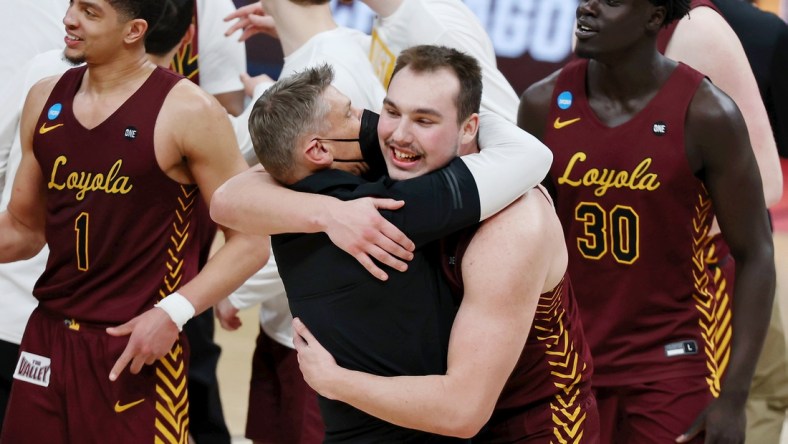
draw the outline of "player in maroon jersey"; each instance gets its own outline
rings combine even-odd
[[[582,58],[529,88],[521,99],[518,123],[544,141],[554,152],[555,160],[547,182],[556,192],[556,202],[569,247],[569,269],[595,364],[594,382],[602,423],[602,442],[702,442],[704,428],[707,442],[742,442],[744,429],[744,406],[768,319],[774,291],[773,249],[758,171],[741,114],[733,101],[696,71],[658,54],[655,37],[662,26],[686,15],[689,1],[628,0],[614,1],[585,0],[577,7],[577,54]],[[711,278],[704,260],[711,220],[716,215],[737,264],[734,294],[732,352],[726,376],[720,381],[714,338],[722,321],[715,315],[726,308],[716,306],[708,284]]]
[[[39,82],[29,93],[20,124],[23,154],[8,211],[0,215],[0,259],[10,261],[29,256],[47,242],[50,248],[48,264],[33,293],[40,300],[24,334],[2,442],[150,442],[154,440],[185,442],[188,429],[188,396],[184,388],[187,348],[177,336],[185,320],[226,296],[265,261],[266,241],[227,230],[228,241],[199,275],[197,269],[199,246],[195,240],[194,208],[198,199],[208,199],[221,183],[246,167],[233,142],[234,137],[225,113],[217,102],[194,85],[146,60],[143,39],[169,3],[156,0],[73,0],[66,14],[66,58],[87,65]],[[130,373],[121,371],[130,363]]]

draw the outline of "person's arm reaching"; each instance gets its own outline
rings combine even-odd
[[[210,206],[211,216],[217,223],[245,233],[264,234],[276,234],[294,232],[310,233],[325,232],[336,245],[353,256],[368,270],[379,279],[386,279],[388,275],[372,261],[371,257],[393,268],[404,271],[408,266],[398,258],[409,261],[412,257],[413,244],[402,232],[380,215],[379,209],[397,210],[404,203],[388,199],[365,198],[347,202],[328,196],[296,192],[284,187],[263,170],[262,165],[257,165],[229,180],[216,191]]]
[[[346,215],[338,210],[339,200],[329,197],[299,193],[285,188],[264,172],[262,167],[256,167],[231,179],[218,189],[211,204],[211,215],[216,222],[243,232],[259,234],[276,234],[290,232],[300,232],[309,233],[323,231]],[[479,195],[482,220],[499,211],[525,192],[540,182],[546,175],[552,161],[552,153],[541,142],[494,113],[482,112],[480,116],[480,139],[481,153],[462,156],[463,161],[473,176]],[[397,209],[392,201],[384,199],[368,199],[378,209]],[[401,238],[391,238],[401,245]]]
[[[538,140],[512,123],[494,113],[483,110],[480,114],[479,143],[482,152],[461,157],[474,176],[479,195],[481,212],[481,221],[498,212],[524,193],[541,182],[547,174],[552,163],[552,152]]]

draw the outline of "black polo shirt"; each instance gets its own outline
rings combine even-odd
[[[445,168],[424,176],[404,181],[396,181],[386,178],[371,182],[338,170],[325,170],[305,178],[292,186],[294,190],[329,195],[344,200],[373,196],[404,200],[405,204],[400,210],[381,212],[416,243],[416,250],[407,272],[388,270],[389,280],[383,283],[372,276],[351,256],[335,246],[326,234],[285,234],[272,237],[273,249],[293,315],[302,319],[316,337],[342,367],[384,376],[445,374],[449,334],[456,310],[448,287],[441,274],[437,248],[432,241],[479,221],[480,213],[479,199],[473,176],[460,159],[455,159]],[[320,406],[326,426],[326,442],[377,443],[381,442],[426,443],[459,441],[395,426],[366,414],[344,403],[320,398]]]

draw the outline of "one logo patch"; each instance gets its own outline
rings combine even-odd
[[[60,114],[62,110],[62,105],[61,103],[57,103],[52,105],[49,109],[47,113],[47,117],[49,120],[53,120],[57,118]]]
[[[45,357],[22,351],[17,365],[13,377],[15,379],[28,382],[39,386],[48,387],[50,380],[51,370],[50,366],[51,362],[50,358]]]
[[[128,140],[134,140],[137,136],[137,130],[134,126],[130,126],[125,129],[124,133],[124,137]]]
[[[565,110],[571,107],[573,103],[573,94],[569,91],[563,91],[558,95],[557,100],[557,104],[560,109]]]
[[[652,130],[654,134],[658,136],[662,136],[666,134],[667,132],[667,126],[665,122],[661,121],[658,121],[653,124],[653,128]]]
[[[698,353],[698,347],[696,341],[692,340],[687,340],[678,342],[665,345],[665,353],[666,357],[671,357],[687,355],[693,355]]]
[[[146,400],[144,398],[136,401],[125,404],[120,405],[120,401],[116,401],[116,403],[114,406],[114,411],[117,413],[121,413],[135,406],[140,404]]]
[[[58,128],[64,126],[64,124],[58,124],[47,127],[46,122],[42,122],[42,124],[40,128],[39,129],[39,134],[44,134],[48,133],[48,132]]]
[[[560,129],[580,121],[582,119],[579,117],[568,120],[562,121],[557,117],[555,120],[553,125],[555,129]]]

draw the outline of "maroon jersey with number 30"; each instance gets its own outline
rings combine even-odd
[[[154,149],[154,129],[159,111],[169,91],[182,77],[158,67],[134,94],[103,122],[91,129],[83,127],[73,114],[73,99],[81,84],[86,67],[70,69],[60,79],[49,97],[36,125],[33,146],[34,154],[40,165],[46,187],[46,239],[50,249],[47,265],[33,292],[44,309],[81,321],[110,324],[125,322],[148,309],[159,299],[174,291],[196,274],[198,246],[193,240],[192,211],[200,195],[196,186],[179,184],[164,174],[157,161]]]
[[[730,338],[717,337],[716,302],[708,289],[709,275],[703,257],[707,236],[714,214],[710,198],[702,183],[691,171],[685,149],[684,125],[688,107],[704,76],[681,63],[647,106],[626,122],[611,128],[598,119],[589,105],[585,88],[588,60],[576,60],[566,66],[559,75],[553,94],[544,141],[555,154],[549,177],[557,193],[557,211],[564,227],[569,254],[569,273],[572,277],[586,335],[594,361],[594,386],[619,386],[667,378],[705,375],[711,387],[718,387],[719,376],[714,358],[715,350]]]

